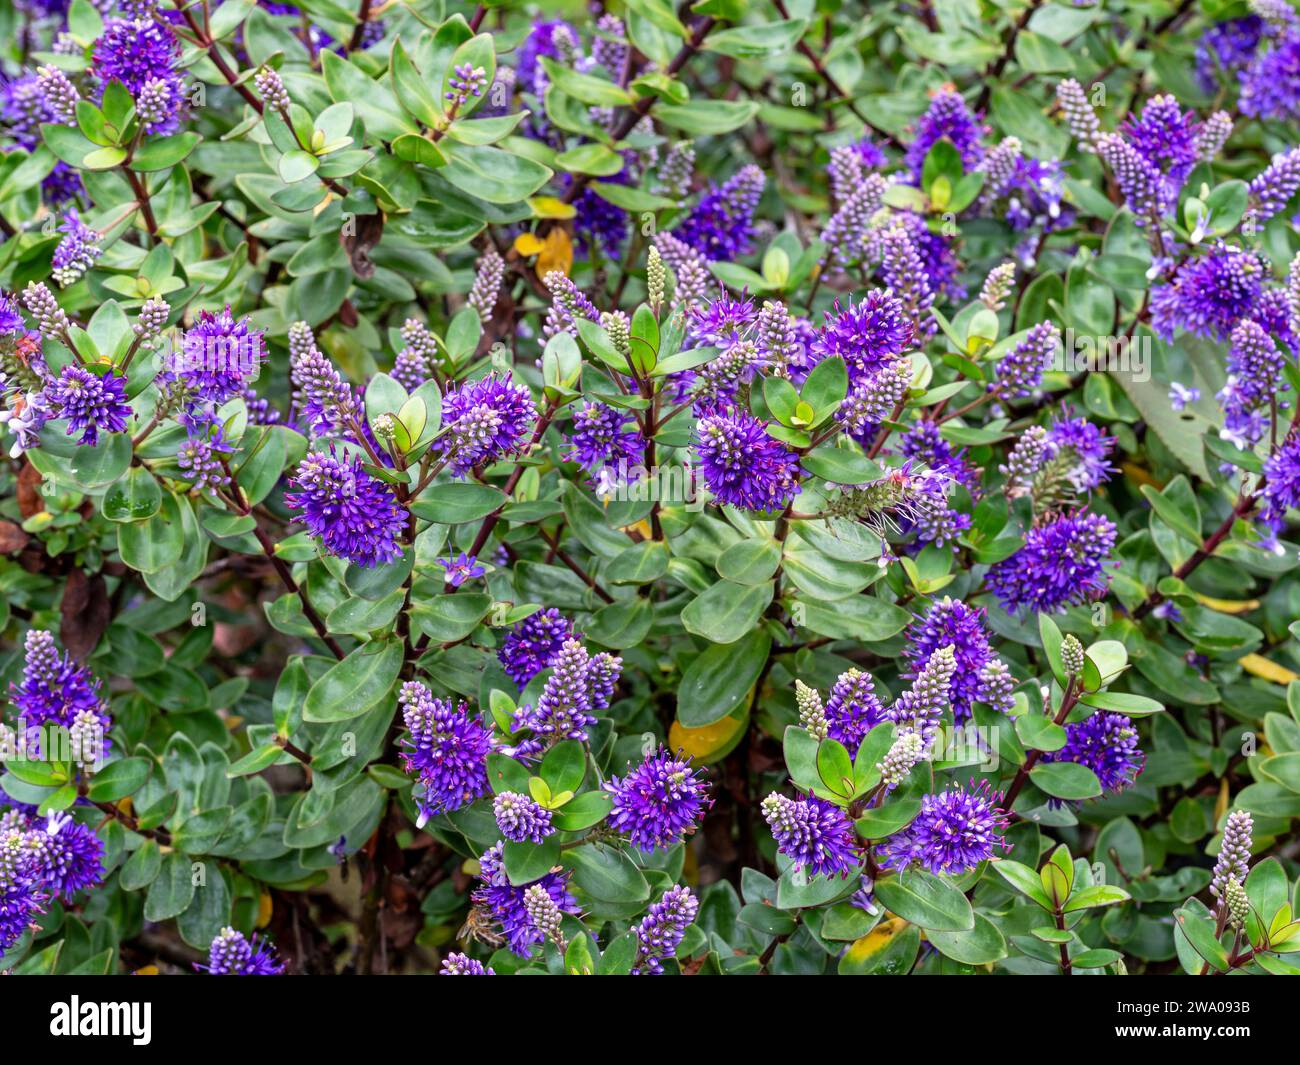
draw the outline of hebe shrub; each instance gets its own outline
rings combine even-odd
[[[1295,817],[1300,816],[1297,545],[1286,538],[1300,494],[1300,261],[1296,228],[1299,17],[1289,4],[985,2],[873,6],[797,0],[527,4],[18,0],[0,13],[4,49],[0,353],[6,457],[0,477],[3,673],[0,970],[40,973],[1085,973],[1297,973]]]

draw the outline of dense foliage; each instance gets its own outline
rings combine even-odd
[[[1284,0],[925,0],[915,5],[796,0],[467,5],[444,1],[20,0],[2,10],[0,581],[4,692],[0,732],[0,969],[22,972],[406,973],[1298,973],[1296,818],[1300,818],[1300,591],[1292,526],[1300,500],[1299,14]]]

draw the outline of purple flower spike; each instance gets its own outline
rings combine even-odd
[[[332,450],[328,453],[310,453],[299,465],[290,483],[297,491],[285,494],[286,506],[302,512],[302,519],[313,536],[318,536],[327,552],[364,568],[393,561],[403,555],[399,540],[407,525],[407,515],[394,496],[391,488],[366,472],[359,457],[339,459]]]
[[[1008,823],[1007,815],[999,806],[1002,796],[992,791],[987,780],[976,786],[972,780],[970,789],[956,783],[937,795],[928,795],[923,798],[921,812],[906,828],[887,839],[881,848],[881,867],[902,870],[914,864],[922,866],[932,873],[957,876],[996,856],[1008,846],[1001,831]]]
[[[621,778],[613,777],[605,785],[605,790],[614,797],[613,808],[608,818],[609,827],[626,834],[639,850],[649,853],[666,849],[682,841],[694,832],[712,804],[702,770],[692,767],[690,760],[683,754],[674,755],[662,747]]]

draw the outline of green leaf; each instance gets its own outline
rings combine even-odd
[[[144,904],[144,916],[147,921],[160,922],[178,916],[188,908],[193,898],[195,889],[190,859],[178,850],[163,856],[160,870],[150,886]]]
[[[588,105],[600,107],[616,107],[629,106],[635,102],[633,96],[626,90],[598,76],[580,73],[549,57],[543,56],[541,60],[549,82],[566,95]]]
[[[1085,766],[1069,761],[1035,765],[1030,772],[1030,780],[1044,792],[1054,797],[1073,801],[1098,797],[1102,790],[1095,773]]]
[[[1127,901],[1131,898],[1128,892],[1119,887],[1107,885],[1095,885],[1080,888],[1071,894],[1064,907],[1065,913],[1113,905]]]
[[[491,595],[461,593],[436,596],[430,599],[417,601],[411,609],[412,619],[419,629],[432,640],[441,643],[451,643],[463,639],[476,629],[493,605]]]
[[[973,928],[965,931],[952,931],[927,928],[926,938],[940,953],[958,962],[969,965],[980,965],[989,964],[1007,957],[1008,951],[1006,940],[996,926],[985,915],[977,913],[974,917],[975,923]]]
[[[824,445],[801,457],[801,465],[811,474],[834,483],[855,485],[862,484],[879,479],[882,474],[880,467],[860,452],[830,445]]]
[[[504,868],[511,884],[515,886],[522,886],[541,879],[559,862],[561,854],[559,836],[554,834],[545,838],[542,843],[505,841],[503,849]]]
[[[125,758],[108,763],[93,776],[88,791],[89,798],[97,802],[111,802],[136,793],[148,780],[152,771],[152,763],[146,758]]]
[[[582,831],[603,821],[612,809],[613,798],[609,793],[601,791],[589,791],[575,797],[552,813],[552,823],[559,831]]]
[[[868,808],[855,822],[856,831],[863,839],[883,839],[904,828],[913,821],[920,812],[922,802],[918,799],[900,799],[879,807]]]
[[[203,138],[197,133],[187,131],[161,138],[148,138],[129,164],[132,170],[142,172],[169,170],[187,158]]]
[[[1207,914],[1198,914],[1189,908],[1185,907],[1174,912],[1176,935],[1183,938],[1191,947],[1195,954],[1218,970],[1225,971],[1229,968],[1227,952],[1215,935],[1215,920]]]
[[[817,758],[818,774],[823,787],[836,795],[846,798],[852,797],[854,790],[854,780],[853,763],[847,750],[837,740],[825,739],[819,746]]]
[[[636,865],[622,849],[601,843],[583,845],[564,852],[562,861],[565,866],[572,869],[574,884],[593,899],[632,906],[650,897],[650,886]]]
[[[569,791],[576,792],[582,783],[586,772],[586,755],[583,746],[576,741],[568,740],[558,744],[547,753],[538,770],[539,774],[548,784],[553,794]]]
[[[464,482],[449,482],[442,484],[435,484],[424,490],[411,508],[417,517],[440,524],[455,525],[478,521],[506,504],[508,499],[500,489],[487,485]]]
[[[757,586],[747,586],[723,579],[685,606],[681,613],[681,621],[687,631],[718,644],[732,644],[753,630],[763,612],[771,602],[774,590],[770,583]]]
[[[766,661],[771,644],[771,637],[765,629],[757,629],[733,644],[711,646],[695,658],[687,668],[678,689],[677,718],[687,728],[699,728],[721,720],[747,701]]]
[[[783,740],[783,751],[785,763],[791,779],[795,785],[806,791],[811,791],[820,786],[822,780],[818,766],[819,743],[806,729],[791,725],[786,727]]]
[[[1015,888],[1046,910],[1052,909],[1052,904],[1042,886],[1039,874],[1033,869],[1018,862],[1008,859],[1003,859],[992,863],[992,868],[997,872]]]
[[[332,666],[311,686],[303,708],[303,720],[322,723],[346,720],[360,716],[375,705],[388,694],[399,675],[403,660],[403,649],[400,640],[387,640],[363,645]]]
[[[162,855],[157,843],[151,839],[145,839],[123,865],[119,874],[119,881],[122,888],[128,891],[138,891],[151,885],[158,876],[162,866]]]
[[[124,479],[112,485],[105,491],[101,505],[102,512],[107,519],[114,522],[135,522],[148,520],[162,508],[162,492],[155,477],[143,467],[133,467],[128,470]]]
[[[494,146],[475,146],[458,144],[451,150],[449,162],[438,172],[450,183],[465,192],[494,204],[509,204],[523,201],[538,191],[553,175],[550,169],[528,158]]]
[[[970,904],[961,891],[932,874],[920,869],[911,869],[876,881],[875,893],[880,903],[895,914],[927,930],[969,931],[975,927],[975,919]]]
[[[720,135],[731,132],[750,122],[758,112],[759,104],[752,101],[694,100],[684,105],[659,105],[654,112],[656,119],[691,136]]]
[[[760,59],[789,52],[801,38],[807,27],[807,21],[802,18],[784,21],[742,26],[713,32],[704,40],[703,49],[742,59]]]

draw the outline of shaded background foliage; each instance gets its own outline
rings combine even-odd
[[[93,3],[30,1],[0,10],[5,49],[0,331],[9,455],[0,478],[0,585],[10,728],[26,713],[78,735],[108,723],[107,763],[93,772],[74,756],[6,760],[1,968],[23,972],[228,971],[305,973],[471,971],[886,973],[1295,971],[1296,817],[1300,817],[1300,693],[1294,625],[1300,598],[1286,512],[1300,500],[1291,424],[1300,282],[1293,268],[1297,17],[1286,4],[937,2],[908,6],[723,0],[585,5]],[[1050,362],[1080,337],[1138,360],[1101,369]],[[688,497],[650,498],[627,470],[670,469]]]

